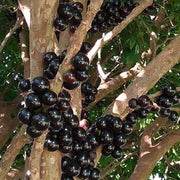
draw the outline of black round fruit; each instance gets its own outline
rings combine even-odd
[[[82,152],[78,152],[76,156],[75,154],[74,160],[75,158],[75,162],[76,160],[78,164],[82,167],[87,167],[88,166],[90,162],[90,158],[88,153],[83,151]]]
[[[74,2],[73,4],[72,2],[72,7],[80,12],[84,11],[83,10],[83,4],[79,2]]]
[[[62,120],[62,116],[58,109],[54,108],[49,108],[46,112],[50,118],[51,120],[51,122],[56,122]]]
[[[110,131],[106,130],[102,130],[100,134],[100,142],[103,144],[111,144],[113,142],[114,134]]]
[[[139,97],[137,101],[138,101],[138,105],[142,107],[145,107],[149,105],[151,100],[150,100],[148,96],[144,95],[143,95]]]
[[[160,114],[161,115],[165,117],[169,117],[171,113],[170,109],[166,108],[161,108],[159,112]]]
[[[89,62],[89,61],[88,57],[84,54],[80,52],[74,56],[72,60],[73,66],[74,66],[76,70],[80,70],[80,71],[84,70],[88,70]]]
[[[67,28],[68,24],[66,20],[63,18],[59,17],[55,19],[53,23],[54,26],[57,31],[63,31]]]
[[[73,12],[74,10],[71,4],[67,3],[60,3],[58,8],[58,12],[59,16],[64,18],[68,20],[72,19],[73,15]]]
[[[121,158],[122,156],[122,151],[119,147],[115,147],[114,151],[111,153],[111,155],[112,157],[118,159],[116,158]]]
[[[68,91],[64,90],[61,90],[63,91],[59,93],[58,96],[58,101],[65,100],[69,102],[70,102],[71,98],[71,97]]]
[[[133,131],[133,126],[129,123],[127,122],[123,124],[122,128],[122,132],[126,135],[128,135],[132,133]]]
[[[91,48],[91,44],[88,42],[83,42],[81,47],[80,52],[87,54],[90,50]]]
[[[73,129],[77,128],[79,124],[79,121],[77,116],[76,115],[72,115],[72,117],[68,118],[67,118],[65,122],[67,126],[69,126]]]
[[[178,113],[175,111],[171,111],[170,116],[168,118],[169,122],[173,123],[177,123],[178,121],[178,117],[179,119]]]
[[[99,180],[100,178],[100,173],[99,169],[95,168],[94,167],[91,171],[89,178],[89,180]]]
[[[164,95],[172,97],[176,92],[176,87],[172,84],[168,84],[170,85],[167,85],[162,88],[162,92]]]
[[[137,107],[138,103],[137,99],[133,98],[131,99],[130,99],[128,103],[130,108],[134,108],[133,109]]]
[[[56,103],[57,99],[57,97],[56,93],[50,90],[47,90],[42,96],[42,102],[46,105],[50,106]]]
[[[73,130],[73,136],[76,140],[83,141],[86,139],[86,131],[82,128],[79,127]]]
[[[86,70],[82,71],[77,71],[75,72],[76,74],[77,79],[80,81],[87,81],[87,80],[89,77],[88,71],[84,71]]]
[[[58,150],[59,148],[59,144],[57,140],[53,138],[47,138],[45,141],[44,146],[47,150],[52,152]]]
[[[48,66],[49,64],[52,60],[57,58],[57,55],[53,52],[46,52],[48,53],[44,54],[43,59],[45,65]]]
[[[49,69],[50,68],[47,68],[43,70],[43,73],[44,77],[51,80],[55,78],[55,74],[52,73]]]
[[[117,134],[114,136],[114,144],[121,147],[125,145],[126,144],[126,140],[125,136],[121,133]]]
[[[29,136],[33,138],[37,138],[37,137],[41,136],[42,132],[42,131],[37,130],[34,126],[28,126],[26,130],[26,131]]]
[[[46,78],[42,77],[37,77],[33,79],[31,83],[32,89],[34,92],[38,93],[42,93],[49,89],[50,88],[50,84],[48,80]]]
[[[61,180],[73,180],[75,179],[67,174],[62,174],[61,176]]]
[[[131,113],[129,113],[126,117],[126,121],[127,121],[134,125],[134,123],[135,125],[138,119],[138,117],[137,113],[133,112]]]
[[[34,93],[31,93],[27,95],[24,100],[25,100],[25,105],[26,103],[27,108],[32,109],[36,109],[40,108],[42,104],[41,101],[41,100],[38,95]]]
[[[17,116],[18,116],[19,121],[20,121],[24,124],[30,125],[31,121],[32,120],[30,120],[33,114],[32,111],[26,108],[21,108],[23,109],[19,109],[21,110],[19,111]]]
[[[30,81],[25,79],[20,79],[18,83],[18,87],[22,92],[26,92],[26,91],[30,90]]]
[[[59,64],[59,59],[55,59],[50,62],[48,67],[51,72],[55,75],[57,74],[59,68],[60,62]]]
[[[32,123],[32,124],[37,130],[42,131],[46,130],[49,126],[50,122],[50,120],[47,115],[46,113],[38,113],[35,115],[33,115],[31,119]]]

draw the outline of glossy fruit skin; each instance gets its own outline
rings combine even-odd
[[[59,101],[57,105],[58,105],[60,111],[64,112],[64,111],[68,110],[68,109],[70,106],[69,102],[65,100],[60,100],[62,101]]]
[[[25,79],[20,79],[18,83],[18,89],[19,87],[20,91],[24,92],[28,92],[26,91],[30,90],[30,81]]]
[[[23,77],[19,74],[14,74],[13,72],[12,77],[13,75],[13,80],[18,83],[22,78],[23,80]]]
[[[144,108],[140,108],[138,111],[138,116],[141,118],[147,118],[148,117],[149,111],[148,110]]]
[[[89,178],[89,180],[99,180],[100,178],[100,172],[97,168],[93,168],[91,171]]]
[[[60,65],[63,61],[67,53],[67,50],[63,50],[65,51],[62,51],[60,55],[58,57]]]
[[[172,105],[173,101],[171,98],[166,97],[162,95],[158,97],[157,100],[157,104],[162,107],[168,108]]]
[[[62,174],[61,176],[61,180],[73,180],[75,179],[67,174]]]
[[[90,83],[86,82],[81,85],[81,89],[82,93],[84,93],[86,95],[91,95],[92,93],[92,91],[93,87]]]
[[[104,145],[103,148],[104,151],[110,154],[110,153],[114,151],[115,147],[115,145],[114,144],[110,144],[108,145]]]
[[[42,132],[42,131],[37,130],[34,126],[28,126],[26,130],[26,131],[29,136],[33,138],[37,138],[37,137],[41,136]]]
[[[134,109],[135,108],[137,107],[138,103],[137,99],[133,98],[131,99],[130,99],[128,103],[130,108]]]
[[[170,109],[166,108],[161,108],[159,114],[160,112],[160,116],[161,115],[164,117],[169,117],[171,113]]]
[[[79,11],[75,9],[73,12],[73,16],[72,19],[73,23],[77,23],[80,24],[80,23],[82,20],[82,16],[80,12],[81,11]]]
[[[129,123],[127,122],[123,124],[122,129],[123,134],[128,135],[130,135],[133,131],[133,126]]]
[[[67,171],[67,167],[72,163],[72,159],[71,158],[67,156],[63,156],[61,162],[61,167],[62,171],[66,172]]]
[[[50,90],[47,90],[42,96],[42,102],[46,105],[50,106],[56,103],[57,99],[57,97],[56,93]]]
[[[64,81],[63,86],[66,88],[70,90],[72,90],[78,87],[80,83],[79,82],[76,78],[76,75],[74,71],[72,70],[67,72],[66,72],[64,76]]]
[[[32,89],[34,92],[39,93],[44,93],[46,90],[50,89],[50,84],[48,80],[46,78],[42,77],[37,77],[33,79],[31,83]]]
[[[49,65],[49,64],[52,60],[57,58],[57,55],[53,52],[46,52],[48,53],[44,54],[43,59],[44,64],[47,66]]]
[[[57,132],[58,133],[59,132],[62,127],[63,129],[63,121],[61,120],[59,120],[55,122],[51,122],[50,125],[50,129],[48,130],[51,130],[53,132]]]
[[[21,108],[23,109],[19,109],[21,110],[19,111],[17,116],[19,120],[20,121],[24,124],[30,125],[31,121],[31,118],[33,114],[32,111],[26,108]]]
[[[57,140],[53,138],[47,138],[45,141],[44,146],[47,150],[53,152],[59,149],[59,144]]]
[[[62,112],[62,115],[65,120],[68,118],[72,118],[73,114],[72,108],[71,107],[66,110],[67,111]]]
[[[43,73],[44,77],[51,80],[55,78],[55,75],[48,69],[50,68],[47,68],[43,70]]]
[[[91,48],[91,44],[88,42],[83,42],[81,47],[80,52],[85,53],[83,54],[87,54],[90,50]]]
[[[73,151],[76,152],[81,152],[83,149],[83,143],[79,141],[74,141],[73,144]]]
[[[76,140],[83,141],[86,139],[86,131],[82,128],[79,127],[73,130],[73,136]]]
[[[80,52],[78,53],[74,56],[72,60],[73,66],[74,66],[76,70],[80,70],[80,71],[84,70],[88,70],[89,62],[89,61],[88,57],[84,54]]]
[[[79,177],[83,179],[89,179],[90,174],[91,172],[91,168],[89,167],[85,167],[87,168],[81,168],[81,171]]]
[[[172,84],[171,84],[164,86],[162,89],[162,93],[167,96],[172,97],[176,92],[176,87]]]
[[[70,31],[71,33],[75,33],[75,32],[77,29],[79,25],[75,23],[72,23],[70,27]]]
[[[86,96],[85,97],[85,102],[87,102],[89,104],[93,102],[94,100],[95,102],[95,95],[91,94]]]
[[[72,19],[73,15],[73,12],[74,10],[71,4],[67,3],[60,3],[58,8],[58,12],[59,16],[64,18],[68,20]]]
[[[71,97],[68,91],[64,90],[61,90],[63,91],[59,93],[58,96],[58,101],[65,100],[69,102],[70,102],[71,98]]]
[[[59,64],[59,59],[55,59],[50,62],[48,67],[51,72],[55,75],[57,74],[59,68],[60,62]]]
[[[109,123],[113,130],[113,131],[117,132],[121,132],[120,131],[122,127],[122,123],[123,124],[121,119],[117,117],[113,117],[113,120],[112,118],[111,123]]]
[[[73,149],[73,148],[72,144],[68,145],[61,145],[59,148],[59,150],[63,153],[71,153]]]
[[[50,120],[47,115],[46,113],[38,113],[35,115],[33,115],[31,119],[32,123],[32,124],[37,130],[42,131],[46,130],[49,126],[50,124]]]
[[[122,133],[118,133],[120,134],[116,134],[114,137],[114,144],[120,147],[124,146],[125,145],[127,141],[125,137]]]
[[[90,158],[88,153],[84,151],[80,152],[78,152],[76,156],[75,154],[74,160],[75,158],[75,162],[76,160],[78,164],[82,167],[87,167],[88,166],[90,162]]]
[[[87,140],[91,143],[92,147],[92,149],[93,149],[97,148],[99,144],[99,140],[98,137],[95,136],[95,134],[91,133],[87,135]]]
[[[178,113],[175,111],[171,111],[169,118],[168,116],[168,121],[172,123],[177,123],[178,121],[178,117],[179,119]]]
[[[176,93],[173,97],[173,103],[174,105],[179,104],[180,104],[180,93]]]
[[[58,137],[60,145],[65,146],[72,144],[72,140],[73,141],[71,132],[63,132],[62,135],[60,131],[60,135]]]
[[[119,147],[115,147],[114,151],[111,153],[111,156],[114,158],[118,158],[122,157],[122,151]]]
[[[150,102],[150,100],[148,96],[144,95],[143,95],[139,97],[137,101],[138,101],[138,105],[142,107],[147,107]]]
[[[80,173],[80,166],[75,162],[74,162],[70,164],[67,169],[67,172],[70,176],[75,177],[73,176],[78,176]]]
[[[79,124],[79,121],[77,116],[76,115],[72,115],[72,117],[71,118],[67,118],[65,122],[67,126],[69,126],[73,129],[77,128]]]
[[[131,113],[129,113],[126,117],[126,121],[127,121],[134,125],[134,123],[135,125],[138,119],[138,117],[137,113],[133,112]]]
[[[54,26],[57,31],[63,31],[67,28],[68,24],[64,18],[59,17],[55,19],[53,23]]]
[[[30,93],[25,97],[24,101],[25,99],[25,103],[27,107],[27,108],[32,109],[36,109],[40,108],[42,104],[41,101],[41,100],[37,94],[33,93]]]
[[[111,144],[113,141],[114,136],[112,132],[107,130],[102,130],[100,134],[100,142],[103,144]]]
[[[87,81],[89,77],[88,71],[77,71],[75,72],[76,74],[76,78],[80,81]]]
[[[104,129],[106,129],[108,125],[108,124],[106,119],[102,117],[103,118],[99,118],[96,123],[97,128],[101,130]]]
[[[62,120],[62,116],[58,109],[54,108],[49,108],[46,112],[50,118],[51,120],[51,122],[56,122]]]
[[[92,149],[92,144],[87,140],[85,140],[83,144],[83,150],[86,151],[91,151]]]
[[[72,7],[80,12],[84,11],[83,10],[83,4],[79,2],[74,2],[73,4],[72,2]]]

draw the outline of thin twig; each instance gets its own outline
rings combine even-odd
[[[6,35],[0,46],[0,53],[2,51],[5,46],[7,42],[16,30],[21,26],[24,19],[24,17],[20,18],[22,19],[17,20],[13,28],[11,29],[10,30]]]
[[[101,175],[101,179],[104,179],[110,172],[121,164],[122,164],[128,160],[130,158],[135,155],[137,155],[138,151],[134,151],[136,152],[132,152],[126,155],[125,158],[123,158],[120,162],[116,162],[116,160],[115,160],[105,168],[106,169],[102,171]]]

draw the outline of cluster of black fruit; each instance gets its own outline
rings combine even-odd
[[[68,24],[69,22],[70,24],[70,30],[73,34],[77,28],[80,24],[82,19],[82,15],[81,14],[83,10],[83,4],[79,2],[75,2],[71,4],[70,4],[68,0],[64,0],[66,1],[61,1],[61,3],[59,5],[57,13],[58,13],[58,17],[55,19],[53,24],[57,32],[58,31],[63,31],[67,28]]]
[[[160,105],[160,113],[159,111],[160,115],[161,115],[168,118],[169,122],[176,123],[178,122],[178,113],[176,111],[170,110],[170,107],[174,105],[180,104],[180,93],[179,95],[176,91],[176,87],[172,84],[170,84],[165,86],[164,86],[161,91],[161,95],[156,98],[156,102],[159,107]]]
[[[91,86],[93,85],[87,82],[86,82],[82,84],[81,87],[81,91],[84,95],[85,98],[83,102],[83,108],[87,107],[87,106],[95,100],[95,96],[97,93],[97,88],[93,86]]]
[[[126,118],[127,121],[133,123],[131,124],[135,124],[136,123],[138,119],[144,119],[148,117],[150,111],[151,112],[159,112],[160,115],[166,117],[168,117],[169,122],[177,123],[178,119],[178,113],[175,111],[171,111],[169,108],[173,105],[179,104],[179,99],[180,101],[179,95],[180,94],[176,93],[176,88],[174,85],[170,84],[168,85],[167,85],[162,88],[162,92],[160,96],[156,97],[156,102],[159,107],[155,106],[148,96],[144,95],[140,96],[138,99],[132,98],[129,102],[129,107],[136,110],[132,111],[134,112],[128,114]]]
[[[72,64],[74,68],[65,73],[64,75],[63,82],[64,80],[63,86],[67,89],[71,90],[77,88],[80,84],[80,82],[87,81],[87,80],[89,77],[88,73],[89,63],[89,59],[86,55],[89,50],[90,50],[91,46],[88,42],[83,42],[80,50],[72,59]]]
[[[124,1],[126,2],[124,3],[123,7],[121,1],[117,0],[108,0],[102,4],[101,9],[96,15],[92,23],[92,27],[90,31],[94,33],[99,32],[105,32],[109,29],[107,28],[111,28],[115,26],[128,16],[130,13],[138,4],[136,3],[131,2],[131,0]]]
[[[44,69],[43,73],[45,78],[52,80],[50,79],[54,79],[58,71],[60,65],[64,59],[66,55],[67,51],[65,50],[58,56],[53,52],[47,52],[46,55],[45,53],[43,57]]]

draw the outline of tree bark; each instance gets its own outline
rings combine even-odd
[[[132,82],[124,92],[118,96],[114,102],[110,105],[107,111],[108,114],[108,112],[119,115],[122,119],[123,118],[129,113],[130,109],[129,107],[128,109],[128,101],[132,98],[136,98],[142,95],[142,94],[146,94],[164,74],[169,70],[176,64],[179,62],[180,58],[180,50],[179,52],[180,46],[180,36],[178,36],[173,40],[172,40],[170,44],[152,60],[147,66],[147,67],[138,74],[136,79]]]
[[[17,156],[22,147],[24,146],[27,141],[28,143],[29,138],[25,137],[24,132],[25,134],[26,127],[24,126],[23,125],[18,133],[13,139],[11,143],[6,150],[5,154],[4,154],[0,163],[0,180],[4,180],[6,178],[7,174],[8,173],[10,168],[14,161],[16,156]]]

